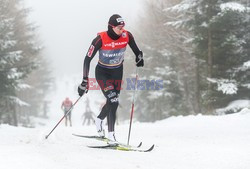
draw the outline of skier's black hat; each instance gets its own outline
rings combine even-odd
[[[124,27],[125,23],[122,17],[118,14],[116,14],[112,15],[109,19],[109,20],[108,24],[113,27],[115,27],[119,25],[123,25]]]

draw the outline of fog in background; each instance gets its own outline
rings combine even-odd
[[[242,108],[249,107],[250,80],[250,7],[249,0],[242,0],[238,2],[225,0],[208,1],[204,0],[197,1],[161,0],[131,0],[127,1],[115,0],[95,1],[79,0],[28,0],[18,1],[0,0],[0,32],[1,38],[0,77],[0,124],[20,125],[33,127],[32,117],[39,117],[48,118],[49,112],[54,113],[60,111],[61,102],[67,96],[74,100],[79,97],[77,91],[78,86],[82,78],[83,61],[91,42],[99,32],[107,30],[108,20],[112,14],[117,13],[124,17],[126,24],[126,29],[132,32],[140,49],[143,53],[145,63],[144,67],[138,69],[138,82],[134,108],[135,119],[142,122],[153,122],[173,116],[205,114],[214,115],[228,114],[238,112]],[[136,66],[134,60],[134,54],[128,46],[124,64],[123,89],[119,98],[121,107],[117,110],[120,121],[125,121],[130,118],[132,96],[134,91],[131,87],[131,81],[135,76]],[[92,90],[83,99],[91,98],[90,105],[95,108],[95,112],[99,113],[101,105],[105,102],[105,98],[100,90]],[[90,78],[94,77],[94,71],[98,56],[91,62]],[[80,114],[85,108],[82,102],[74,111],[79,110]],[[236,108],[232,105],[241,105],[241,108]],[[27,7],[33,10],[27,12]]]
[[[127,1],[119,0],[25,0],[26,6],[31,8],[30,19],[39,27],[37,32],[44,48],[44,53],[51,63],[52,67],[53,75],[57,77],[77,74],[82,75],[82,67],[84,58],[90,44],[98,32],[105,30],[107,30],[107,25],[109,17],[113,14],[118,13],[125,19],[126,29],[133,31],[133,27],[137,18],[136,16],[142,12],[141,4],[143,0],[125,0]],[[95,59],[99,56],[96,54]]]

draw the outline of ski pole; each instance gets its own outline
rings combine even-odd
[[[70,108],[59,121],[55,126],[50,132],[49,134],[45,136],[45,139],[47,139],[50,135],[56,128],[61,122],[70,112],[75,105],[80,99],[82,96],[80,96]]]
[[[130,116],[130,120],[129,131],[128,136],[127,145],[129,145],[131,130],[132,122],[134,111],[135,96],[136,92],[137,85],[138,75],[137,71],[138,71],[136,66],[136,74],[135,85],[134,94],[133,92],[132,106]]]

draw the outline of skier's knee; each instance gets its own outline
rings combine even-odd
[[[119,98],[117,97],[112,97],[108,99],[109,103],[110,104],[114,105],[119,104]]]
[[[119,104],[119,100],[118,96],[119,96],[116,92],[112,91],[110,91],[110,92],[107,96],[107,97],[109,104]]]

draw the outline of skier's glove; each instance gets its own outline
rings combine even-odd
[[[141,50],[140,53],[138,56],[137,55],[135,60],[136,62],[136,66],[139,67],[143,67],[144,65],[143,54]]]
[[[82,83],[78,86],[78,92],[79,96],[82,96],[83,94],[88,92],[88,78],[83,78],[83,79]]]

